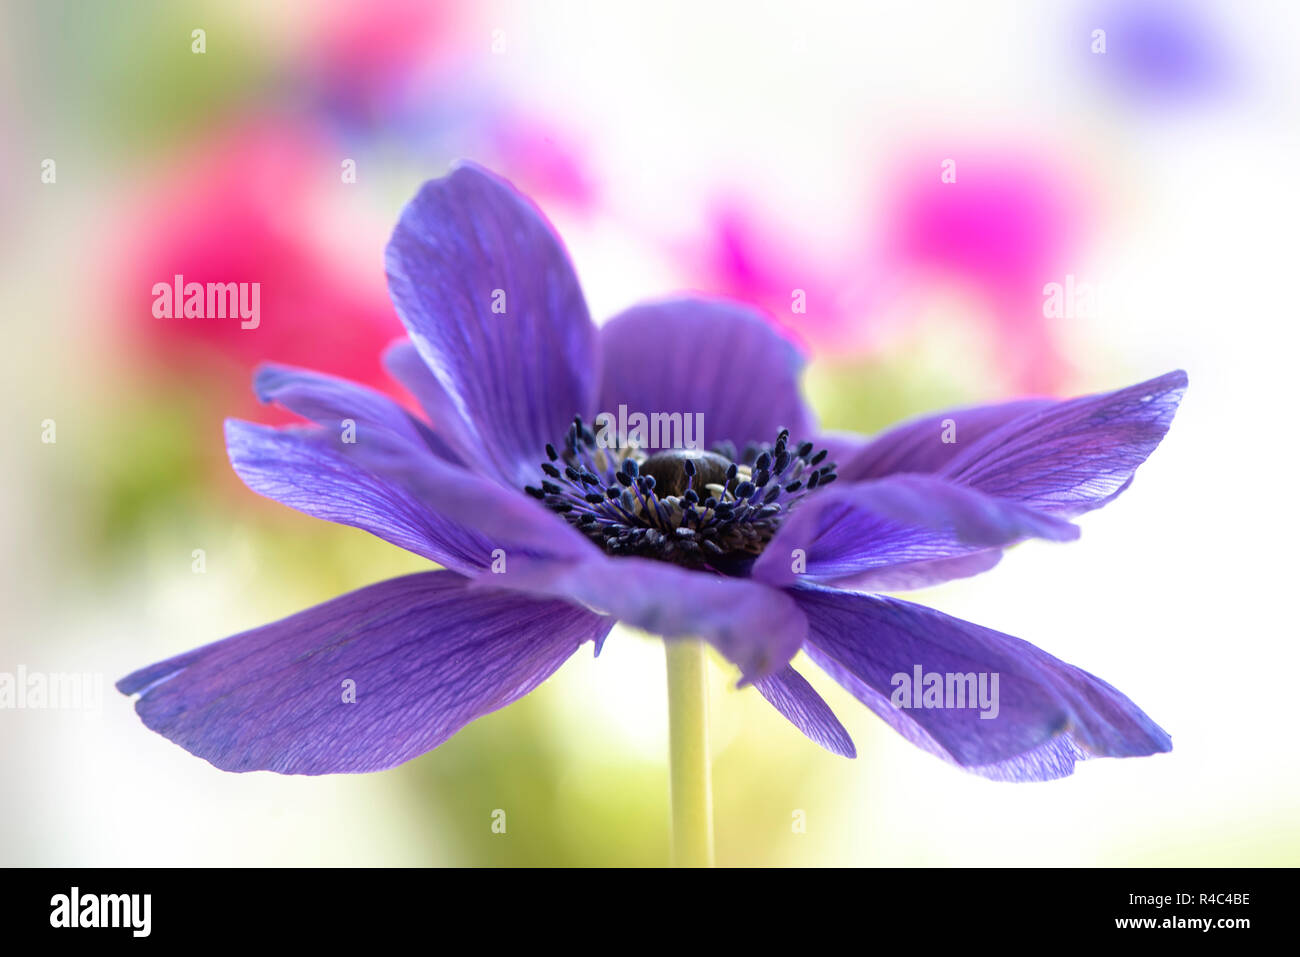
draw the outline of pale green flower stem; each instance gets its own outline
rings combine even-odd
[[[673,864],[680,867],[712,867],[714,863],[711,781],[708,737],[707,658],[703,641],[680,639],[666,641],[669,720],[670,782]]]

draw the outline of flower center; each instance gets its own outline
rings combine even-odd
[[[568,431],[562,454],[549,444],[541,484],[524,490],[581,530],[610,554],[647,557],[733,575],[742,574],[768,543],[789,511],[811,492],[835,481],[835,463],[823,463],[829,453],[807,441],[791,448],[788,430],[781,430],[772,444],[750,444],[740,455],[730,441],[708,450],[680,449],[645,451],[635,446],[611,447],[578,417]]]
[[[681,496],[697,482],[702,488],[712,484],[721,485],[726,482],[728,469],[733,463],[727,458],[717,453],[693,450],[667,450],[653,453],[639,463],[640,475],[654,478],[654,491],[661,497]]]

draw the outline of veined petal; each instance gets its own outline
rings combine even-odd
[[[817,588],[801,588],[790,592],[810,623],[806,653],[842,685],[913,743],[972,772],[1000,780],[1044,780],[1070,774],[1077,759],[1140,756],[1171,750],[1170,737],[1126,697],[1101,680],[1016,638],[896,599]],[[985,698],[972,708],[969,701],[941,700],[942,707],[924,707],[921,689],[914,688],[918,668],[922,676],[939,675],[943,687],[977,692],[983,674]]]
[[[570,560],[594,549],[593,545],[557,518],[520,493],[511,492],[378,430],[353,443],[342,442],[334,431],[276,429],[235,420],[226,421],[227,451],[236,474],[254,491],[306,514],[366,530],[385,540],[459,572],[470,574],[490,566],[498,549],[523,555],[557,557]]]
[[[1015,500],[1053,514],[1071,517],[1106,503],[1127,487],[1135,471],[1165,436],[1188,382],[1185,372],[1176,371],[1124,389],[1067,400],[1030,399],[942,412],[894,427],[839,460],[837,471],[841,481],[861,481],[902,472],[934,473],[990,494]]]
[[[259,367],[254,378],[254,389],[261,402],[277,404],[340,435],[348,432],[350,441],[365,441],[370,430],[380,430],[393,439],[407,442],[415,449],[427,449],[442,457],[457,461],[458,457],[441,437],[387,396],[367,387],[318,372],[269,362]]]
[[[617,416],[620,404],[630,413],[702,414],[705,449],[727,439],[742,449],[748,442],[772,442],[781,428],[788,428],[796,441],[813,438],[813,420],[799,393],[799,376],[805,361],[797,349],[756,312],[738,304],[717,300],[683,298],[634,306],[610,320],[599,331],[605,375],[600,394],[600,410]]]
[[[831,457],[838,462],[837,471],[842,481],[858,482],[898,473],[934,473],[939,471],[960,452],[1001,426],[1026,414],[1055,404],[1052,399],[1024,399],[1009,402],[950,410],[913,419],[893,427],[873,438],[860,441],[856,448],[833,448]],[[839,443],[845,443],[845,437],[839,437]]]
[[[825,448],[828,452],[828,459],[837,464],[836,472],[841,474],[842,463],[850,462],[866,448],[873,440],[857,433],[842,431],[823,431],[812,440],[817,448]],[[925,471],[920,468],[911,471]]]
[[[579,601],[595,610],[646,631],[668,638],[698,638],[708,641],[741,670],[745,682],[780,672],[803,644],[807,626],[793,601],[782,591],[757,582],[684,569],[666,562],[632,557],[611,558],[598,551],[585,559],[568,563],[557,561],[509,560],[503,572],[478,576],[486,584],[515,588],[522,591]]]
[[[1187,386],[1186,372],[1178,371],[1123,389],[1059,402],[1015,418],[964,449],[941,470],[942,476],[995,496],[1008,499],[1054,515],[1072,517],[1105,504],[1129,486],[1135,472],[1165,436]]]
[[[561,243],[541,213],[506,182],[477,167],[463,164],[444,178],[426,183],[404,210],[385,253],[390,294],[416,348],[468,427],[485,462],[493,466],[504,483],[518,488],[533,478],[546,444],[560,439],[575,415],[592,416],[600,373],[595,333],[578,281]]]
[[[788,664],[782,672],[754,680],[753,685],[766,700],[811,740],[835,754],[851,758],[856,757],[856,750],[850,737],[829,706],[804,678]]]
[[[223,770],[313,774],[376,771],[391,768],[436,747],[468,723],[522,697],[546,679],[584,642],[602,639],[613,622],[567,603],[487,590],[467,591],[466,579],[448,572],[427,572],[371,585],[275,623],[220,641],[135,672],[116,684],[124,694],[140,694],[135,709],[147,726]]]
[[[1078,528],[1061,519],[930,476],[905,474],[818,491],[793,511],[753,566],[752,577],[777,585],[789,585],[801,580],[832,580],[926,562],[930,574],[960,569],[948,560],[1033,537],[1064,542],[1078,537]]]
[[[878,567],[844,577],[827,579],[822,583],[838,588],[855,591],[874,592],[904,591],[924,588],[963,578],[970,577],[989,571],[1000,562],[1003,552],[998,548],[986,548],[955,557],[932,559]]]
[[[391,344],[384,353],[382,360],[388,373],[412,394],[428,417],[430,430],[450,448],[451,454],[448,458],[500,481],[501,477],[494,468],[484,467],[473,438],[473,429],[464,421],[453,400],[430,370],[410,339],[402,339]]]

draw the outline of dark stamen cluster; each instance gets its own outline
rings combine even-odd
[[[568,430],[562,453],[549,444],[541,484],[524,489],[592,538],[610,554],[649,557],[694,567],[710,567],[726,573],[751,560],[768,544],[787,512],[811,492],[836,480],[835,463],[825,463],[827,449],[816,450],[810,441],[791,447],[788,430],[781,430],[773,444],[751,444],[738,454],[734,444],[726,442],[709,450],[673,449],[647,452],[638,448],[607,448],[579,416]]]

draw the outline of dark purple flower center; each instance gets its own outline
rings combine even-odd
[[[540,465],[545,477],[539,485],[524,488],[613,555],[640,556],[731,574],[742,574],[772,538],[787,513],[808,494],[835,481],[835,463],[823,463],[829,453],[807,441],[791,448],[788,430],[781,430],[772,444],[749,444],[739,455],[733,443],[725,442],[708,451],[691,449],[644,450],[637,447],[610,447],[578,417],[568,431],[562,453],[547,445],[548,461]]]

